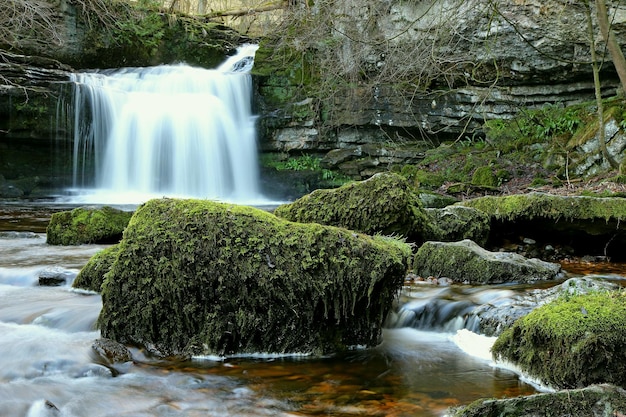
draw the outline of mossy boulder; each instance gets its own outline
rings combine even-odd
[[[552,393],[544,393],[521,397],[502,399],[484,399],[478,400],[467,406],[455,410],[451,416],[456,417],[526,417],[549,416],[569,416],[584,417],[617,416],[624,415],[626,408],[626,392],[622,388],[611,385],[604,384],[591,386],[583,389],[569,390]]]
[[[80,271],[72,284],[72,287],[89,290],[100,293],[102,284],[104,281],[104,276],[111,268],[119,251],[119,245],[113,245],[93,255],[85,266]]]
[[[430,241],[426,242],[418,249],[413,261],[413,272],[418,275],[424,277],[432,276],[449,278],[455,282],[474,284],[495,284],[511,282],[518,282],[523,283],[555,279],[560,276],[561,268],[559,264],[551,263],[535,259],[528,259],[515,253],[491,252],[484,249],[469,239],[456,242],[442,242]]]
[[[430,226],[425,233],[426,240],[439,241],[457,241],[465,239],[471,240],[482,246],[486,243],[489,236],[490,228],[490,217],[485,213],[479,210],[473,208],[460,206],[448,206],[441,209],[426,209]]]
[[[543,218],[558,221],[587,220],[608,222],[613,221],[620,222],[626,219],[626,198],[610,197],[605,198],[586,196],[562,196],[534,192],[526,194],[519,194],[504,196],[488,196],[471,199],[456,204],[479,209],[499,220],[505,219],[511,221],[522,219],[530,219]]]
[[[472,176],[471,184],[478,187],[490,188],[494,188],[498,186],[498,179],[493,170],[490,166],[483,166],[476,168]]]
[[[133,213],[106,206],[101,207],[81,207],[68,211],[57,212],[52,215],[47,228],[47,243],[53,245],[74,245],[90,243],[114,243],[120,240],[123,232]]]
[[[545,384],[555,388],[579,388],[598,383],[609,383],[626,387],[626,293],[620,290],[562,297],[533,311],[516,322],[499,336],[491,350],[495,359],[509,361],[517,365],[521,370]]]
[[[577,256],[591,255],[606,256],[617,262],[626,258],[622,249],[626,243],[626,198],[616,197],[563,196],[532,192],[534,193],[503,196],[488,196],[464,201],[456,204],[481,210],[491,216],[491,228],[490,241],[514,240],[522,236],[541,242],[553,244],[564,244],[572,248]]]
[[[316,190],[292,203],[280,205],[273,214],[291,221],[305,223],[317,223],[342,227],[369,234],[396,234],[402,236],[419,236],[427,226],[427,217],[417,195],[413,191],[404,177],[393,173],[381,173],[363,181],[350,183],[336,189],[324,189]]]
[[[103,306],[99,320],[102,336],[127,344],[143,345],[158,356],[270,352],[302,352],[324,354],[349,349],[352,345],[373,346],[379,343],[382,323],[403,282],[411,252],[409,245],[397,239],[365,235],[335,227],[288,222],[260,209],[201,200],[160,199],[147,202],[135,212],[119,245],[119,252],[102,286]]]

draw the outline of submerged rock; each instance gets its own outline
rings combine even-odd
[[[583,389],[570,390],[551,393],[545,393],[522,397],[503,399],[480,399],[467,406],[453,411],[452,417],[498,417],[502,416],[513,417],[560,416],[592,417],[611,416],[622,416],[626,414],[626,391],[619,387],[604,384],[591,386]]]
[[[108,364],[121,363],[127,362],[132,360],[132,355],[129,349],[123,345],[110,339],[101,338],[94,341],[92,345],[92,349],[99,359]]]
[[[110,269],[119,251],[119,244],[107,248],[99,252],[92,256],[84,267],[80,271],[72,284],[72,287],[89,290],[100,293],[102,284],[104,281],[104,276]]]
[[[323,354],[344,350],[356,345],[371,346],[379,344],[382,322],[403,282],[411,252],[409,245],[396,239],[369,236],[334,227],[290,222],[258,209],[200,200],[161,199],[148,202],[138,209],[129,223],[119,247],[119,252],[102,286],[103,307],[99,320],[102,336],[123,343],[142,345],[157,355],[166,356],[271,352],[296,352]]]
[[[554,279],[560,276],[561,268],[559,264],[551,263],[535,259],[528,259],[518,254],[501,252],[492,252],[485,250],[469,239],[456,242],[425,242],[418,250],[413,261],[413,272],[423,277],[433,276],[450,278],[455,282],[474,284],[494,284],[510,282],[517,282],[522,283]]]
[[[47,243],[53,245],[75,245],[87,243],[111,243],[119,241],[126,226],[133,213],[116,209],[108,206],[102,207],[80,207],[73,210],[54,213],[47,228]]]
[[[275,211],[275,215],[291,221],[306,223],[317,223],[342,227],[370,234],[380,233],[385,234],[397,234],[403,236],[411,236],[417,234],[421,234],[427,219],[418,196],[412,191],[406,179],[397,174],[385,173],[375,175],[367,180],[348,184],[336,189],[323,189],[317,190],[291,203],[279,206]]]
[[[76,277],[76,271],[63,268],[59,267],[49,267],[44,269],[38,273],[38,284],[41,286],[60,286],[70,282]]]
[[[622,386],[626,386],[626,294],[622,291],[608,291],[560,298],[536,309],[524,317],[516,321],[514,325],[499,336],[492,349],[494,358],[509,361],[517,365],[522,371],[546,385],[556,388],[578,388],[597,383],[610,383]]]

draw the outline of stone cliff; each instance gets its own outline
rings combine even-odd
[[[481,126],[485,120],[511,117],[523,109],[539,108],[547,104],[561,106],[594,99],[594,92],[586,8],[561,1],[518,0],[514,1],[451,0],[411,2],[399,1],[374,2],[367,0],[345,0],[341,4],[321,1],[303,11],[294,11],[289,34],[262,44],[256,69],[262,120],[262,146],[265,151],[328,153],[324,162],[355,177],[366,177],[391,165],[419,159],[423,147],[448,140],[482,135]],[[626,42],[626,5],[612,10],[614,29],[623,46]],[[604,94],[611,96],[619,84],[607,54],[602,76]],[[597,27],[594,34],[598,53],[606,53]],[[272,67],[289,61],[290,68]]]

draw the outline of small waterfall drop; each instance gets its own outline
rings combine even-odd
[[[74,74],[75,92],[75,106],[73,164],[73,181],[77,200],[101,203],[132,203],[141,202],[153,197],[191,197],[250,203],[263,199],[260,193],[255,129],[251,106],[251,78],[249,71],[252,67],[257,45],[245,45],[217,69],[209,70],[183,65],[167,65],[145,68],[130,68],[99,72]]]

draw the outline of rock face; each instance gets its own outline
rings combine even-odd
[[[622,386],[626,385],[626,295],[621,291],[613,291],[563,297],[534,310],[500,335],[491,350],[495,358],[512,362],[530,376],[553,388],[580,388],[596,383],[610,383]]]
[[[516,1],[456,0],[409,3],[401,1],[377,2],[366,0],[347,0],[337,4],[320,0],[303,15],[303,28],[309,21],[318,36],[325,34],[324,43],[308,39],[305,32],[294,50],[286,48],[287,59],[270,43],[259,50],[255,67],[261,112],[261,147],[267,151],[303,151],[326,152],[328,166],[343,169],[355,178],[365,177],[399,163],[411,163],[422,156],[423,148],[434,142],[479,134],[484,119],[508,119],[523,109],[539,108],[545,105],[564,105],[594,99],[588,39],[585,8],[554,0],[543,1],[529,0]],[[626,46],[626,14],[622,5],[618,5],[613,24],[619,42]],[[610,63],[602,75],[605,94],[612,95],[619,84]],[[602,55],[603,47],[600,42],[595,49]],[[288,55],[299,57],[290,65]],[[276,68],[287,61],[289,68]]]
[[[127,228],[116,258],[102,286],[103,307],[99,320],[102,336],[123,343],[142,345],[157,355],[224,354],[263,352],[301,352],[322,354],[344,350],[356,345],[371,346],[379,343],[382,322],[403,282],[410,253],[409,246],[395,239],[368,236],[335,227],[288,222],[262,210],[207,201],[162,199],[149,201],[137,210]]]
[[[47,228],[47,243],[53,245],[76,245],[86,243],[112,243],[120,240],[123,232],[131,217],[132,213],[105,206],[100,208],[88,207],[80,207],[73,210],[55,213],[51,217],[50,222]]]
[[[510,282],[530,282],[546,280],[552,280],[558,277],[561,271],[560,265],[542,261],[538,259],[527,259],[518,254],[501,252],[491,252],[482,248],[472,241],[468,239],[451,243],[427,241],[419,248],[413,260],[413,269],[414,273],[423,277],[446,277],[451,279],[455,282],[474,284],[496,284]]]
[[[596,385],[581,389],[562,391],[554,393],[545,393],[522,397],[503,399],[484,399],[478,400],[468,406],[452,411],[451,417],[497,417],[501,416],[516,417],[557,416],[596,417],[605,416],[616,416],[623,415],[623,411],[626,410],[626,392],[622,388],[606,384]]]
[[[273,212],[278,216],[291,221],[306,223],[313,222],[328,225],[337,226],[369,234],[381,233],[386,234],[397,234],[403,236],[418,236],[422,234],[426,225],[426,216],[418,197],[412,190],[405,179],[397,174],[380,173],[365,181],[351,183],[336,189],[318,189],[291,203],[280,206]]]

